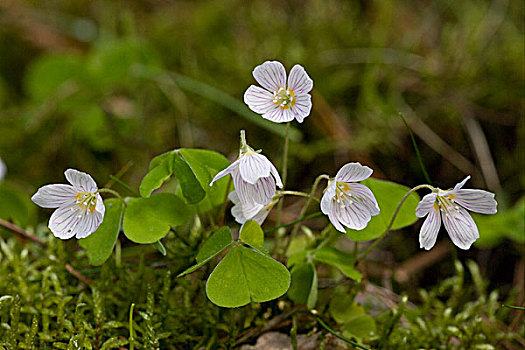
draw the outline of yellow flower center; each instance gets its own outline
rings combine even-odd
[[[86,192],[79,192],[75,197],[78,206],[85,210],[89,210],[91,214],[92,213],[94,212],[96,208],[97,198],[96,193]]]
[[[274,92],[273,97],[273,103],[278,106],[282,109],[288,109],[294,106],[296,102],[296,99],[293,90],[280,87],[277,91]]]

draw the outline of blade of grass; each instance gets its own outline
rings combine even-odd
[[[403,115],[401,112],[398,112],[399,117],[401,118],[408,131],[411,138],[414,149],[421,168],[423,174],[427,183],[431,185],[432,183],[425,167],[416,142],[412,132]]]

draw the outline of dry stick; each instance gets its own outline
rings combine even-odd
[[[372,250],[383,240],[390,231],[399,212],[406,199],[415,191],[424,188],[428,188],[433,190],[433,187],[427,184],[422,184],[424,185],[419,185],[409,190],[402,199],[399,204],[395,211],[389,224],[383,234],[366,249],[364,253],[360,256],[358,260],[362,261],[369,253]]]
[[[68,272],[69,272],[74,276],[83,282],[88,285],[90,285],[94,283],[94,281],[93,281],[82,274],[72,267],[70,264],[66,263],[65,267]]]
[[[47,248],[47,244],[44,242],[39,238],[38,237],[27,232],[18,226],[2,219],[0,219],[0,226],[1,226],[11,231],[40,245]]]

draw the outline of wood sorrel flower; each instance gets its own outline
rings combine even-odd
[[[253,85],[248,88],[244,95],[244,102],[255,112],[261,114],[263,118],[279,123],[288,122],[294,119],[301,123],[310,113],[312,106],[310,92],[313,87],[313,82],[301,65],[295,65],[291,70],[287,83],[286,71],[283,65],[277,61],[267,61],[255,68],[252,74],[256,80],[263,88]]]
[[[451,239],[456,246],[462,249],[469,249],[473,242],[480,236],[476,225],[471,216],[466,209],[477,213],[488,214],[495,214],[497,211],[497,203],[494,198],[494,194],[483,190],[471,189],[461,189],[470,178],[468,175],[464,180],[456,185],[453,189],[445,191],[437,188],[431,193],[424,196],[416,208],[416,217],[423,217],[428,215],[421,228],[419,237],[420,247],[429,250],[434,246],[442,221]]]
[[[259,225],[263,225],[262,224],[275,204],[279,201],[274,197],[276,199],[271,199],[269,203],[265,205],[256,203],[252,204],[243,204],[240,200],[236,192],[237,191],[233,191],[227,196],[234,204],[231,210],[232,215],[239,224],[243,224],[249,220],[255,220]]]
[[[2,181],[5,176],[7,169],[5,164],[0,157],[0,182]]]
[[[49,222],[49,227],[52,233],[57,237],[61,239],[68,239],[74,236],[77,238],[84,238],[95,232],[104,219],[105,207],[102,199],[98,191],[97,185],[90,175],[73,169],[69,169],[65,171],[65,176],[71,185],[61,184],[52,184],[41,187],[32,197],[32,201],[41,207],[46,208],[58,208],[52,215]]]
[[[219,179],[229,174],[233,175],[232,176],[237,195],[242,205],[242,211],[246,219],[253,217],[252,213],[255,204],[267,205],[274,196],[276,191],[276,185],[282,188],[283,186],[281,179],[277,170],[273,164],[263,155],[259,151],[255,151],[247,145],[244,136],[244,129],[241,132],[241,147],[238,159],[225,169],[218,173],[211,182],[210,186]]]
[[[324,214],[328,216],[331,222],[338,231],[345,233],[346,231],[343,225],[351,229],[360,230],[366,227],[372,216],[378,215],[380,210],[376,200],[373,194],[369,188],[361,184],[355,183],[370,177],[373,171],[372,169],[359,163],[358,162],[345,164],[338,172],[335,178],[330,180],[321,201],[321,209]]]

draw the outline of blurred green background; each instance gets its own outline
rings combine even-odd
[[[0,5],[0,155],[8,169],[0,211],[7,205],[8,192],[25,193],[27,198],[42,184],[64,182],[63,171],[70,167],[90,173],[102,187],[113,173],[137,189],[152,156],[174,148],[189,147],[213,149],[233,159],[237,154],[239,129],[246,129],[249,144],[263,152],[279,166],[282,152],[282,127],[263,122],[242,103],[243,92],[255,82],[250,71],[266,60],[279,60],[289,69],[296,63],[303,65],[314,81],[312,114],[301,124],[295,123],[289,166],[289,188],[306,191],[320,173],[334,174],[346,162],[358,161],[375,169],[374,177],[389,179],[411,187],[425,182],[408,133],[398,113],[402,112],[413,132],[434,185],[448,189],[469,174],[473,177],[466,187],[487,189],[496,193],[500,211],[497,216],[479,218],[481,237],[478,247],[491,248],[460,253],[476,259],[486,274],[497,283],[516,282],[512,267],[501,274],[501,268],[523,264],[523,218],[524,120],[524,1],[345,1],[341,0],[247,1],[236,0],[208,1],[133,0],[129,1],[43,1],[1,0]],[[411,230],[388,237],[386,248],[394,252],[393,261],[401,261],[419,251],[417,238],[420,222]],[[17,221],[23,226],[47,220],[48,212],[35,215],[36,209],[30,203]],[[292,221],[298,213],[299,202],[289,201],[285,205],[284,221]],[[439,239],[448,239],[443,230]]]

